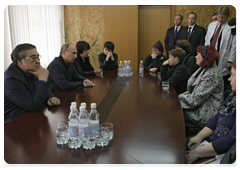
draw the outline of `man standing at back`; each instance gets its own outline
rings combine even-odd
[[[230,10],[228,6],[220,6],[217,11],[218,19],[218,21],[210,23],[208,27],[208,30],[205,39],[205,45],[213,45],[217,51],[218,51],[220,56],[218,64],[218,67],[221,72],[222,77],[223,75],[224,85],[224,90],[226,90],[229,84],[228,80],[231,72],[226,68],[229,61],[230,64],[231,62],[229,59],[231,50],[232,40],[231,32],[231,28],[228,24],[228,18],[230,14]]]
[[[47,80],[49,75],[49,71],[44,68],[40,65],[40,56],[35,46],[31,44],[20,44],[16,46],[11,55],[12,62],[4,73],[4,124],[8,123],[19,115],[25,111],[37,112],[41,109],[45,102],[50,106],[59,105],[61,101],[51,93],[47,91]]]
[[[61,48],[59,57],[55,57],[55,58],[48,66],[49,73],[50,75],[48,79],[48,90],[52,92],[54,92],[60,89],[65,90],[72,90],[77,88],[82,87],[94,86],[96,84],[94,84],[89,80],[83,77],[79,74],[75,68],[73,63],[77,56],[77,50],[76,48],[73,44],[69,43],[65,43]]]
[[[197,18],[197,14],[193,12],[190,12],[188,15],[188,22],[189,26],[183,28],[179,33],[178,40],[185,39],[189,41],[191,45],[192,49],[192,50],[191,54],[195,56],[197,55],[196,49],[198,45],[204,45],[205,41],[205,37],[206,33],[204,28],[196,24]]]
[[[179,14],[177,14],[174,19],[174,22],[175,26],[168,29],[167,32],[165,39],[165,48],[167,53],[167,55],[169,51],[173,49],[176,44],[176,40],[178,36],[179,31],[182,29],[181,22],[182,24],[183,16]]]

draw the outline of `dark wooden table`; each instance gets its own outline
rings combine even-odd
[[[59,91],[54,94],[61,99],[61,105],[53,107],[44,106],[40,112],[33,113],[31,112],[24,112],[11,122],[4,127],[4,157],[6,162],[12,164],[103,164],[180,164],[185,162],[185,136],[184,121],[181,109],[175,89],[171,86],[168,93],[162,92],[161,81],[158,80],[156,74],[144,73],[144,77],[140,78],[135,70],[133,77],[129,78],[118,78],[116,71],[104,72],[103,77],[87,77],[97,85],[93,87],[68,91]],[[70,105],[72,101],[76,101],[79,109],[81,102],[87,102],[87,111],[90,111],[90,103],[97,103],[97,109],[100,115],[100,123],[107,122],[112,122],[114,125],[114,137],[107,147],[97,147],[92,150],[85,150],[82,148],[75,150],[69,149],[67,145],[57,145],[55,137],[55,130],[57,122],[67,120],[70,109]]]

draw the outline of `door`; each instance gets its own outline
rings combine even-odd
[[[167,29],[171,27],[172,6],[163,6],[153,5],[155,6],[149,5],[141,5],[140,7],[139,5],[138,20],[138,56],[139,62],[140,64],[140,60],[143,60],[143,62],[148,55],[151,54],[153,45],[159,40],[160,40],[164,47],[164,53],[162,54],[166,55],[166,53],[164,44],[164,40],[166,35]]]

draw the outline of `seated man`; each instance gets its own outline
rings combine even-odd
[[[115,53],[113,53],[114,48],[114,44],[112,42],[108,41],[109,42],[105,42],[104,47],[104,53],[99,54],[98,56],[99,64],[99,68],[103,70],[104,71],[113,70],[117,70],[118,68],[118,55]]]
[[[55,57],[55,58],[48,66],[49,73],[50,75],[48,79],[48,90],[52,92],[54,92],[60,89],[65,90],[72,90],[81,87],[93,86],[96,84],[94,84],[89,80],[85,78],[78,74],[77,70],[75,68],[73,63],[75,60],[77,56],[77,51],[76,47],[72,44],[71,43],[67,43],[62,46],[59,57]]]
[[[156,42],[152,49],[152,54],[147,56],[145,60],[143,66],[144,64],[144,70],[151,72],[159,72],[161,68],[162,63],[168,59],[168,57],[166,57],[162,54],[164,51],[164,49],[162,44],[159,40],[158,42]]]
[[[8,123],[22,113],[22,112],[27,111],[38,112],[46,101],[49,106],[60,105],[60,100],[51,93],[47,91],[47,80],[49,75],[49,71],[43,68],[40,64],[40,56],[36,49],[35,45],[29,44],[20,44],[16,46],[11,55],[12,62],[4,73],[4,124]]]
[[[183,58],[184,60],[185,55],[184,51],[180,49],[173,49],[169,51],[169,59],[165,61],[162,65],[161,70],[161,77],[163,81],[165,80],[169,80],[169,84],[174,86],[175,90],[176,90],[177,94],[183,93],[183,92],[187,91],[187,83],[190,76],[190,74],[187,69],[187,68],[183,62],[182,64]],[[173,66],[170,68],[168,67]]]

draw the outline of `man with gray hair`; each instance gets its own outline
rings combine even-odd
[[[46,101],[49,106],[59,105],[61,101],[51,93],[47,91],[47,80],[49,75],[49,71],[40,65],[40,56],[35,46],[31,44],[18,44],[12,52],[11,56],[12,62],[9,66],[4,73],[4,123],[5,125],[23,112],[26,111],[38,112]]]
[[[75,68],[73,63],[77,56],[77,51],[76,47],[72,44],[71,43],[67,43],[62,46],[60,51],[60,55],[53,60],[48,66],[47,68],[49,71],[50,77],[49,75],[48,82],[48,90],[52,92],[54,92],[60,89],[63,90],[72,90],[77,88],[84,87],[94,86],[96,84],[94,84],[89,80],[80,75]]]
[[[232,37],[231,34],[231,28],[228,24],[228,18],[230,14],[230,10],[228,6],[220,6],[217,11],[218,21],[210,23],[208,27],[207,33],[205,37],[205,46],[210,45],[214,46],[217,51],[218,51],[220,56],[219,58],[218,67],[220,71],[224,81],[224,90],[226,90],[230,82],[228,80],[230,76],[230,70],[227,69],[227,63],[228,63],[231,50]]]

